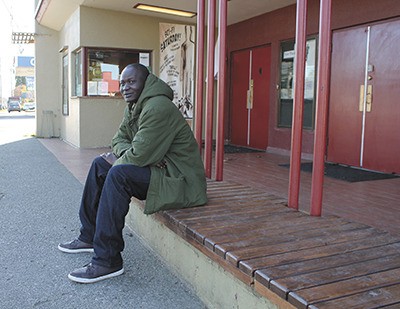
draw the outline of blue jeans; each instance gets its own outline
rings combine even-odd
[[[125,217],[128,213],[130,201],[132,196],[142,200],[146,199],[147,191],[149,186],[151,173],[149,167],[140,167],[128,164],[113,166],[101,157],[97,157],[93,161],[86,180],[83,193],[79,214],[82,226],[81,227],[79,239],[84,242],[93,244],[95,254],[92,259],[92,263],[108,267],[122,266],[122,260],[121,253],[124,248],[124,242],[122,233],[125,223]]]

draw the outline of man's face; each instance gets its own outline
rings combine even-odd
[[[136,103],[144,87],[145,79],[141,73],[133,67],[126,67],[122,72],[120,79],[120,91],[123,96],[125,101],[130,103],[131,102]]]

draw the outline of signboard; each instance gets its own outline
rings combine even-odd
[[[26,77],[26,86],[28,91],[32,91],[34,90],[35,82],[34,77],[32,76],[28,76],[30,77]]]
[[[34,75],[34,67],[16,67],[16,71],[15,75],[18,76],[29,76],[33,77]]]
[[[20,67],[34,67],[35,65],[35,59],[34,57],[24,56],[18,56],[17,59],[17,66]]]
[[[195,27],[190,25],[174,24],[160,23],[160,78],[166,82],[174,91],[174,97],[173,101],[180,110],[185,118],[191,119],[193,116],[194,78],[194,67],[195,45],[194,37],[195,35]]]

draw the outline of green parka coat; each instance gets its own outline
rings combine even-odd
[[[203,164],[199,152],[198,145],[188,124],[172,101],[173,91],[168,85],[153,74],[149,74],[142,92],[136,104],[126,107],[123,120],[116,134],[112,140],[112,151],[118,158],[114,165],[123,164],[133,164],[141,167],[150,165],[151,171],[151,177],[145,205],[144,214],[150,214],[161,210],[182,208],[203,205],[207,202],[206,191],[206,181]],[[166,164],[166,168],[160,168],[155,165],[164,160]]]

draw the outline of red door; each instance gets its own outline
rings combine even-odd
[[[328,150],[327,157],[328,161],[379,171],[393,173],[400,173],[400,161],[397,156],[400,151],[400,106],[398,99],[400,95],[400,64],[398,57],[400,53],[400,20],[334,32],[332,43],[331,94],[330,99],[328,141]]]
[[[271,50],[269,46],[266,46],[233,53],[232,58],[231,107],[231,143],[235,145],[248,147],[258,149],[266,150],[268,143],[269,98],[270,78]]]

